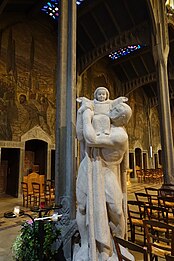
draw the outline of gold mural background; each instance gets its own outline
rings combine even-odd
[[[55,102],[56,70],[56,39],[50,28],[48,28],[35,21],[25,23],[18,23],[1,30],[0,51],[0,140],[7,140],[20,141],[20,137],[29,130],[36,126],[40,126],[52,139],[54,142],[55,138]]]

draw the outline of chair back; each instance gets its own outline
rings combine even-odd
[[[144,240],[144,244],[145,243],[144,230],[143,220],[144,216],[144,209],[145,203],[134,200],[128,200],[128,213],[129,223],[131,235],[131,241],[134,242],[135,242],[136,238],[136,235],[143,236]],[[135,229],[136,227],[140,228],[142,229]]]
[[[168,188],[160,188],[158,191],[158,196],[163,196],[174,197],[174,189]]]
[[[145,218],[151,220],[164,221],[162,222],[168,223],[168,209],[166,209],[166,208],[154,205],[145,205]]]
[[[137,253],[141,253],[143,255],[143,259],[144,261],[148,261],[147,248],[136,244],[131,242],[115,236],[113,236],[114,241],[118,257],[118,260],[121,261],[126,260],[130,260],[130,259],[124,256],[121,252],[120,245],[125,248],[127,248],[127,249]]]
[[[147,239],[147,244],[148,250],[150,254],[150,260],[153,260],[153,256],[161,257],[164,258],[166,254],[173,255],[174,253],[174,227],[166,223],[158,221],[150,220],[143,220],[146,235]]]
[[[44,189],[45,179],[45,175],[39,175],[39,180],[37,182],[41,183],[40,184],[41,193],[44,193]]]
[[[39,174],[38,173],[34,173],[34,172],[28,175],[28,186],[29,192],[32,192],[33,191],[32,184],[34,182],[38,183],[37,182],[39,183]]]
[[[28,187],[28,183],[23,181],[21,183],[22,190],[23,202],[23,206],[29,207],[28,206],[30,203],[30,206],[33,201],[33,198],[31,193],[29,193]]]
[[[154,205],[158,205],[158,189],[153,187],[145,187],[145,190],[146,194],[150,195],[151,199],[151,203]]]
[[[28,183],[26,182],[21,182],[22,192],[24,196],[27,196],[28,194]]]
[[[151,196],[149,194],[141,192],[135,192],[135,196],[137,201],[146,203],[147,204],[152,204],[151,200]]]
[[[174,256],[168,255],[165,256],[166,260],[167,261],[174,261]]]
[[[34,182],[32,182],[32,189],[34,196],[40,196],[40,183]]]

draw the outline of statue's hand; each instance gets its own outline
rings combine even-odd
[[[113,99],[112,106],[113,107],[115,107],[117,104],[127,102],[128,100],[128,98],[123,96],[121,96],[119,97],[114,100]]]
[[[77,102],[81,103],[81,107],[79,108],[78,113],[83,113],[85,110],[90,109],[92,112],[94,109],[93,101],[92,101],[85,97],[79,97],[78,99],[77,97]]]

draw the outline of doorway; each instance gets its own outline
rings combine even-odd
[[[136,168],[141,169],[142,169],[142,162],[141,149],[140,148],[136,148],[135,151],[135,156]]]
[[[159,168],[158,167],[158,156],[159,155],[155,154],[154,155],[155,169]]]
[[[42,175],[46,175],[47,173],[47,154],[48,146],[47,142],[41,140],[35,139],[31,140],[29,140],[25,142],[25,167],[24,165],[25,173],[23,174],[27,175],[33,171],[38,172],[38,174]]]
[[[147,168],[147,154],[145,153],[143,153],[143,168],[146,172]]]
[[[18,189],[19,175],[19,171],[20,153],[20,149],[18,148],[1,148],[1,161],[3,165],[3,162],[6,166],[6,184],[5,193],[12,196],[17,197],[18,195]]]
[[[133,178],[135,177],[134,166],[134,153],[129,153],[129,168],[133,170],[130,174],[130,177]]]
[[[163,166],[162,165],[162,150],[158,150],[158,161],[159,165]]]

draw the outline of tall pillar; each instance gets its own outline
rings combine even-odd
[[[62,212],[62,229],[61,227],[64,255],[67,260],[71,260],[71,237],[75,227],[75,181],[76,173],[75,142],[76,132],[75,128],[76,124],[76,0],[67,0],[65,1],[60,1],[60,15],[58,21],[58,58],[57,65],[58,69],[57,74],[56,108],[56,138],[55,181],[56,203],[60,203],[63,205]]]
[[[49,179],[47,180],[51,179],[51,148],[49,147],[51,147],[49,143],[48,142],[47,153],[47,174],[46,179]]]
[[[156,19],[156,33],[154,37],[153,53],[157,71],[158,87],[159,94],[158,96],[159,106],[160,126],[161,134],[162,156],[162,161],[164,176],[164,183],[174,183],[174,154],[173,141],[172,128],[171,119],[170,102],[169,93],[168,80],[167,63],[169,50],[167,21],[166,20],[165,1],[156,1],[156,10],[157,14]]]
[[[19,175],[18,190],[18,197],[21,197],[22,193],[21,183],[23,180],[23,174],[24,166],[25,150],[25,143],[22,143],[23,146],[20,148],[20,154],[19,169]]]
[[[76,0],[68,0],[66,1],[61,1],[60,16],[58,22],[59,31],[58,32],[58,73],[57,77],[56,110],[56,170],[55,174],[56,184],[56,201],[60,203],[60,198],[66,197],[70,204],[70,214],[72,218],[75,216],[75,169],[75,140],[76,132],[75,134],[76,116]]]

